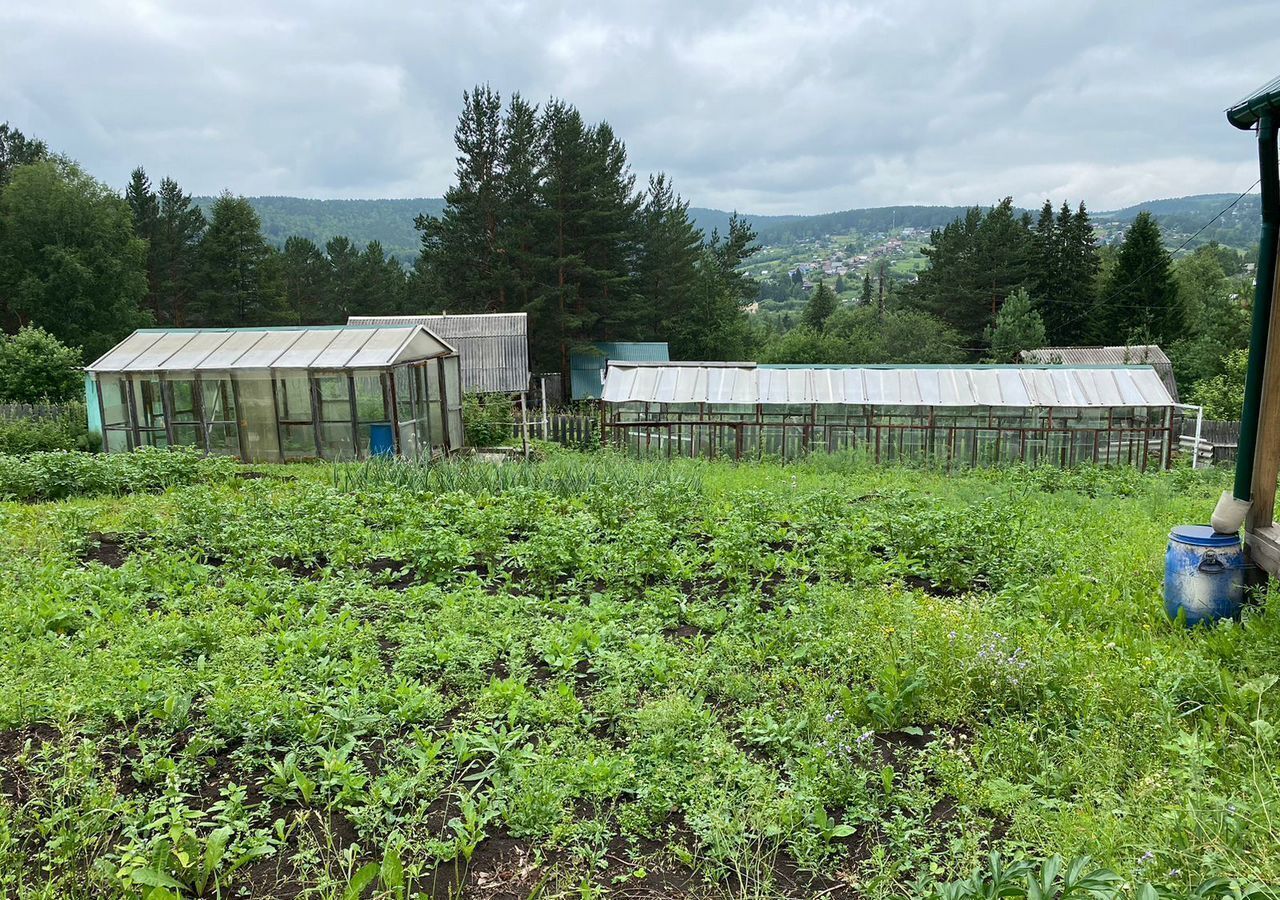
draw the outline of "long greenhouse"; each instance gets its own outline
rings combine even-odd
[[[101,434],[105,451],[118,452],[141,446],[190,446],[248,461],[271,462],[316,458],[337,460],[392,455],[425,458],[446,454],[463,446],[462,399],[459,358],[454,348],[421,325],[393,327],[346,326],[250,329],[140,329],[86,368],[86,389],[91,429]]]
[[[728,363],[609,363],[600,407],[603,441],[635,455],[795,458],[813,452],[859,450],[878,462],[909,461],[971,468],[1021,462],[1067,466],[1085,463],[1167,467],[1172,449],[1175,402],[1151,366],[865,366],[797,367]]]

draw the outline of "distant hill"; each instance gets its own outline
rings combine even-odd
[[[291,235],[302,235],[322,246],[332,237],[344,235],[360,245],[378,239],[386,251],[407,263],[417,255],[420,243],[412,222],[419,213],[438,215],[445,205],[442,198],[353,200],[323,200],[286,197],[249,197],[262,222],[264,235],[278,247]],[[782,245],[826,235],[858,231],[866,233],[883,232],[897,227],[934,228],[943,226],[964,213],[967,207],[914,205],[857,209],[814,215],[746,215],[765,244]],[[1182,242],[1237,197],[1231,194],[1207,194],[1148,201],[1122,209],[1090,213],[1096,222],[1123,226],[1144,209],[1157,216],[1171,244]],[[1260,209],[1259,196],[1250,194],[1244,198],[1196,240],[1196,244],[1212,240],[1243,250],[1256,246]],[[706,233],[727,231],[729,212],[706,208],[690,208],[691,219]],[[200,197],[195,201],[206,209],[214,198]]]
[[[1239,196],[1235,194],[1206,194],[1177,198],[1152,200],[1118,210],[1093,213],[1094,222],[1129,222],[1140,212],[1149,211],[1159,222],[1164,231],[1167,242],[1179,244],[1189,238]],[[1241,250],[1252,250],[1257,247],[1261,217],[1261,203],[1259,194],[1247,194],[1193,241],[1193,246],[1212,241]]]

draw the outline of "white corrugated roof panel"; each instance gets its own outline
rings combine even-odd
[[[377,368],[454,353],[452,348],[419,324],[394,327],[376,327],[142,330],[135,332],[87,368],[90,372],[162,372],[219,371],[239,369]]]
[[[770,367],[614,362],[609,363],[603,395],[604,402],[704,403],[737,403],[773,405],[834,404],[907,406],[1035,408],[1060,407],[1169,406],[1174,402],[1163,382],[1152,367],[944,366],[898,367]]]
[[[281,355],[291,347],[305,331],[267,331],[236,361],[236,369],[267,369],[272,368]]]
[[[190,371],[229,338],[232,332],[226,331],[203,331],[186,334],[187,339],[182,346],[165,360],[164,369],[175,372]]]
[[[159,334],[159,339],[153,342],[130,361],[119,368],[123,371],[148,371],[161,369],[168,358],[188,343],[192,335],[185,333],[175,333],[171,332]]]
[[[352,368],[360,368],[381,367],[387,365],[387,361],[397,357],[401,349],[416,333],[413,328],[383,328],[373,329],[367,339],[346,364]]]
[[[87,368],[92,371],[123,371],[126,366],[142,352],[160,339],[161,333],[146,331],[136,331],[98,359]]]
[[[342,332],[335,330],[312,329],[302,333],[276,360],[273,368],[282,369],[308,369],[316,357]]]
[[[238,359],[260,339],[265,332],[259,331],[231,331],[223,342],[194,367],[197,371],[227,370],[235,368]]]

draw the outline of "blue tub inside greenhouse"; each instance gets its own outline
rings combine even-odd
[[[1171,531],[1167,549],[1164,586],[1165,608],[1171,619],[1177,619],[1180,612],[1184,613],[1187,626],[1239,616],[1243,604],[1245,563],[1243,548],[1238,535],[1217,533],[1209,526],[1178,526]]]

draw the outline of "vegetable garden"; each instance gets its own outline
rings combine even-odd
[[[1260,604],[1235,623],[1188,632],[1165,620],[1158,597],[1168,527],[1202,519],[1226,478],[1221,472],[1019,469],[952,475],[823,456],[784,466],[697,461],[647,462],[561,452],[540,463],[241,467],[176,451],[87,459],[70,453],[0,461],[0,895],[25,898],[344,897],[1270,897],[1280,879],[1279,612]]]

